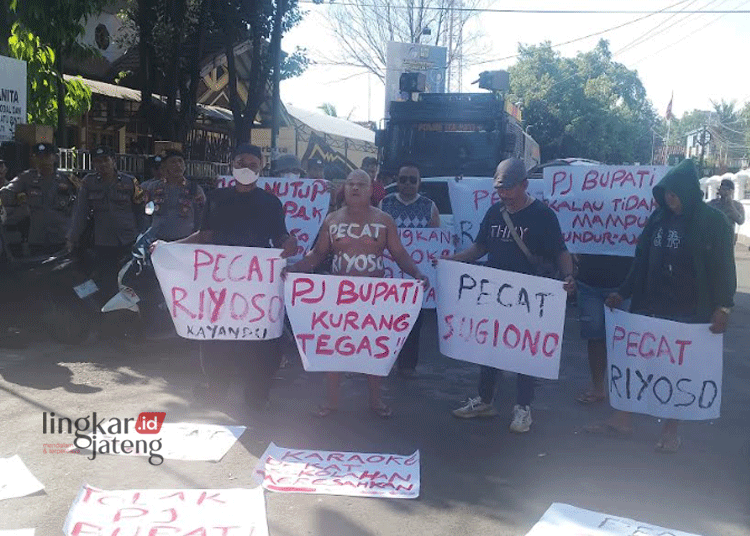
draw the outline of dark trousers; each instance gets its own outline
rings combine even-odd
[[[95,281],[100,290],[101,299],[105,303],[119,292],[117,279],[118,273],[124,262],[131,253],[132,244],[117,246],[94,246],[95,258]]]
[[[262,402],[268,400],[270,387],[272,379],[279,367],[281,358],[279,344],[279,339],[255,341],[200,341],[200,360],[202,369],[211,389],[221,396],[225,395],[230,386],[232,378],[239,374],[240,379],[245,382],[245,398],[249,401]]]
[[[415,370],[418,361],[419,351],[420,335],[424,314],[421,310],[415,321],[414,325],[405,342],[399,354],[397,361],[398,370]]]
[[[480,366],[480,371],[479,394],[483,403],[491,404],[493,400],[495,392],[496,378],[498,373],[503,373],[499,370],[491,367],[484,366]],[[517,404],[521,406],[529,406],[533,400],[534,396],[535,381],[534,377],[521,374],[517,374]]]

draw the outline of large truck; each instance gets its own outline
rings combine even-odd
[[[525,161],[527,170],[539,164],[540,156],[539,145],[523,130],[519,109],[503,97],[501,93],[495,91],[487,93],[415,93],[416,99],[391,102],[385,129],[378,132],[376,140],[380,153],[381,167],[384,172],[395,174],[403,161],[411,161],[418,165],[423,177],[468,176],[492,176],[497,165],[501,160],[511,157],[518,157]],[[482,77],[487,80],[493,79],[484,72],[480,77],[480,88],[491,84],[482,85]],[[506,85],[508,73],[503,73]]]

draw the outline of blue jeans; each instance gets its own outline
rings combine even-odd
[[[498,369],[485,366],[480,366],[480,371],[479,394],[483,403],[491,404],[494,397],[497,374],[503,372]],[[517,374],[517,392],[516,403],[521,406],[529,406],[533,400],[534,396],[535,381],[534,377],[521,374]]]

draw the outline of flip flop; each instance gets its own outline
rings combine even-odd
[[[393,413],[392,409],[384,404],[376,408],[371,406],[370,409],[375,415],[383,419],[387,419],[391,417]]]
[[[581,429],[585,432],[594,435],[624,439],[633,436],[633,428],[620,428],[605,422],[590,425],[585,426]]]
[[[329,416],[337,412],[338,408],[333,407],[323,404],[324,405],[319,405],[317,409],[312,414],[320,418],[324,418]]]
[[[682,441],[680,436],[675,434],[670,434],[659,439],[655,447],[656,452],[669,454],[676,453],[679,449],[681,445]]]
[[[605,395],[601,395],[597,394],[592,391],[586,391],[581,393],[577,396],[575,400],[580,403],[585,405],[589,405],[595,403],[600,402],[605,400]]]

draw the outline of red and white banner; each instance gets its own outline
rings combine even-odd
[[[202,340],[262,340],[278,338],[282,335],[284,317],[282,269],[286,261],[280,257],[281,250],[275,249],[167,243],[159,245],[152,256],[152,261],[168,308],[178,334],[184,338]]]
[[[709,324],[688,324],[638,315],[605,308],[607,344],[609,401],[613,408],[630,412],[648,414],[656,417],[684,420],[704,420],[718,418],[720,414],[723,366],[723,335],[710,333]]]
[[[452,244],[452,231],[439,228],[399,228],[398,232],[403,245],[421,272],[427,276],[432,286],[424,293],[423,308],[432,309],[436,308],[436,292],[435,288],[436,270],[431,261],[454,254],[454,248]],[[387,249],[384,256],[385,277],[391,277],[411,279],[409,275],[403,272],[391,257]]]
[[[321,179],[298,179],[267,177],[260,177],[256,185],[277,196],[280,200],[283,206],[287,231],[296,237],[298,242],[298,249],[295,255],[290,258],[290,262],[295,262],[302,258],[312,247],[319,230],[328,212],[330,200],[329,182]],[[228,187],[236,185],[232,176],[219,176],[217,187]]]
[[[638,239],[651,212],[658,206],[651,191],[668,170],[668,166],[579,166],[548,167],[544,169],[545,196],[548,200],[548,204],[558,217],[568,250],[572,253],[629,256],[633,256]]]
[[[271,443],[259,460],[252,477],[269,491],[288,493],[299,493],[413,499],[419,497],[420,487],[420,458],[418,450],[409,456],[387,454],[323,451],[283,448]]]
[[[305,371],[325,371],[354,372],[383,376],[387,376],[420,311],[423,300],[423,289],[420,282],[413,280],[304,274],[288,274],[284,289],[286,307]]]
[[[153,535],[162,534],[186,535],[268,536],[268,531],[263,490],[259,487],[252,489],[181,489],[103,490],[83,485],[68,514],[63,529],[65,536]]]
[[[566,294],[560,281],[452,261],[440,260],[437,267],[437,314],[440,353],[452,358],[542,378],[558,379],[566,305]]]

